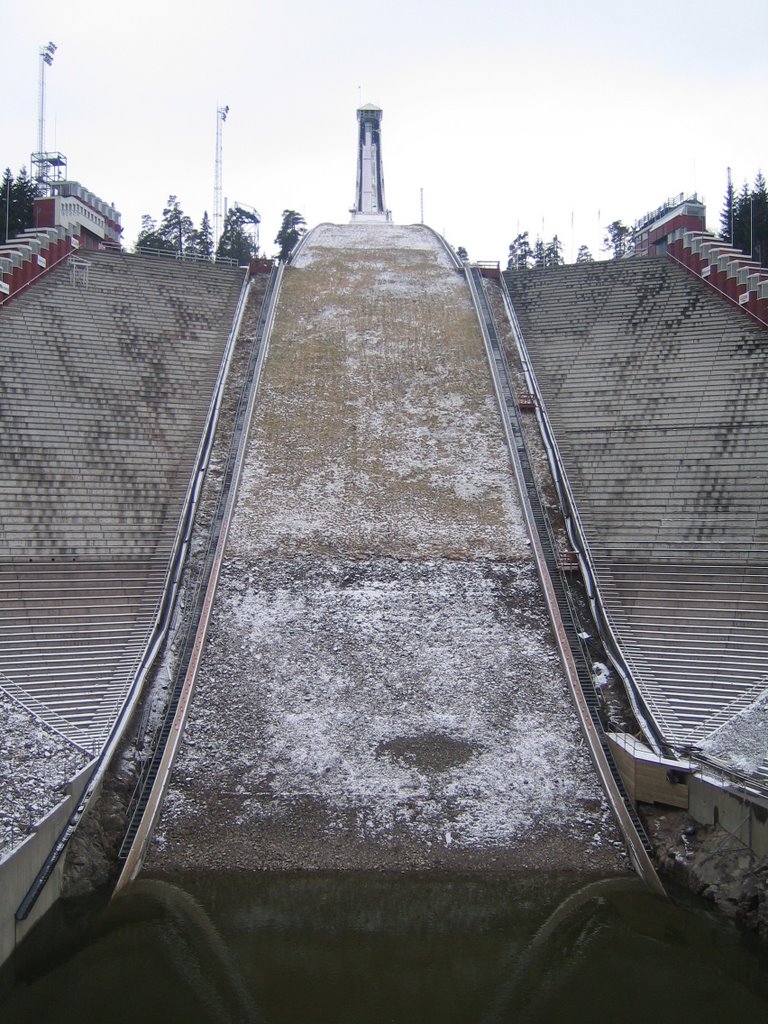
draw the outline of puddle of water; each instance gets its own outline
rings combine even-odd
[[[307,875],[233,876],[219,874],[139,882],[123,897],[106,908],[90,903],[56,907],[0,975],[0,1017],[15,1024],[56,1020],[58,1024],[91,1020],[104,1024],[128,1022],[264,1022],[268,1024],[442,1024],[613,1020],[624,1023],[693,1018],[699,1024],[727,1019],[765,1019],[768,1012],[768,952],[691,900],[686,905],[649,896],[635,879],[588,880],[570,876],[478,877]]]

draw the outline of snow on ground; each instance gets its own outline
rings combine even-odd
[[[712,733],[701,746],[704,753],[740,771],[756,775],[768,760],[768,691],[753,703]]]
[[[402,253],[412,249],[427,253],[440,267],[453,270],[453,265],[445,249],[439,244],[433,231],[426,226],[403,226],[385,222],[358,222],[344,225],[324,223],[315,228],[306,241],[294,262],[295,267],[303,268],[325,258],[329,252],[334,255],[342,250],[363,252],[368,257],[372,252],[388,250]],[[370,265],[377,267],[375,258],[366,260]]]
[[[333,833],[344,832],[370,845],[377,863],[394,834],[405,845],[498,851],[524,845],[533,836],[554,831],[592,849],[615,839],[568,699],[532,566],[499,562],[453,563],[299,559],[258,565],[231,563],[222,581],[201,690],[188,727],[160,843],[178,843],[177,824],[207,838],[205,855],[233,857],[236,863],[273,867],[288,854],[270,849],[269,829],[279,827],[309,801],[320,823],[301,826],[306,849],[289,862],[298,867],[304,855],[316,866],[328,866],[314,846],[333,845]],[[237,840],[248,836],[245,862]],[[220,805],[211,828],[211,806]]]
[[[381,225],[320,226],[287,272],[250,436],[247,460],[195,699],[149,863],[150,871],[217,866],[246,869],[495,867],[618,870],[624,865],[614,847],[618,839],[572,710],[530,554],[480,334],[465,282],[429,230]]]
[[[0,858],[32,831],[33,827],[64,798],[64,785],[89,763],[90,757],[64,737],[38,719],[0,689],[0,776],[5,780],[0,792]]]

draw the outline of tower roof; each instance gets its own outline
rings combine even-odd
[[[358,109],[358,111],[378,112],[382,112],[382,108],[374,104],[369,104],[361,105]]]

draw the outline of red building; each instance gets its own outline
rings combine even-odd
[[[50,194],[34,201],[35,227],[28,229],[0,246],[0,306],[8,302],[54,266],[74,252],[86,249],[120,248],[122,228],[120,222],[120,213],[110,204],[106,203],[77,182],[62,180],[50,180],[46,184]]]
[[[80,248],[120,247],[122,228],[120,222],[120,213],[110,204],[103,201],[76,181],[55,181],[50,183],[50,195],[39,199],[35,200],[35,228],[63,227],[79,240]]]
[[[635,255],[664,255],[672,238],[679,229],[686,231],[706,231],[706,206],[698,200],[696,193],[686,198],[682,192],[679,196],[669,199],[657,209],[647,214],[633,226],[632,235]]]

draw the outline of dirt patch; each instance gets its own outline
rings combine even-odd
[[[376,748],[376,754],[389,756],[424,773],[440,773],[468,762],[477,751],[477,747],[471,743],[445,734],[432,733],[406,737],[399,736],[379,743]]]

